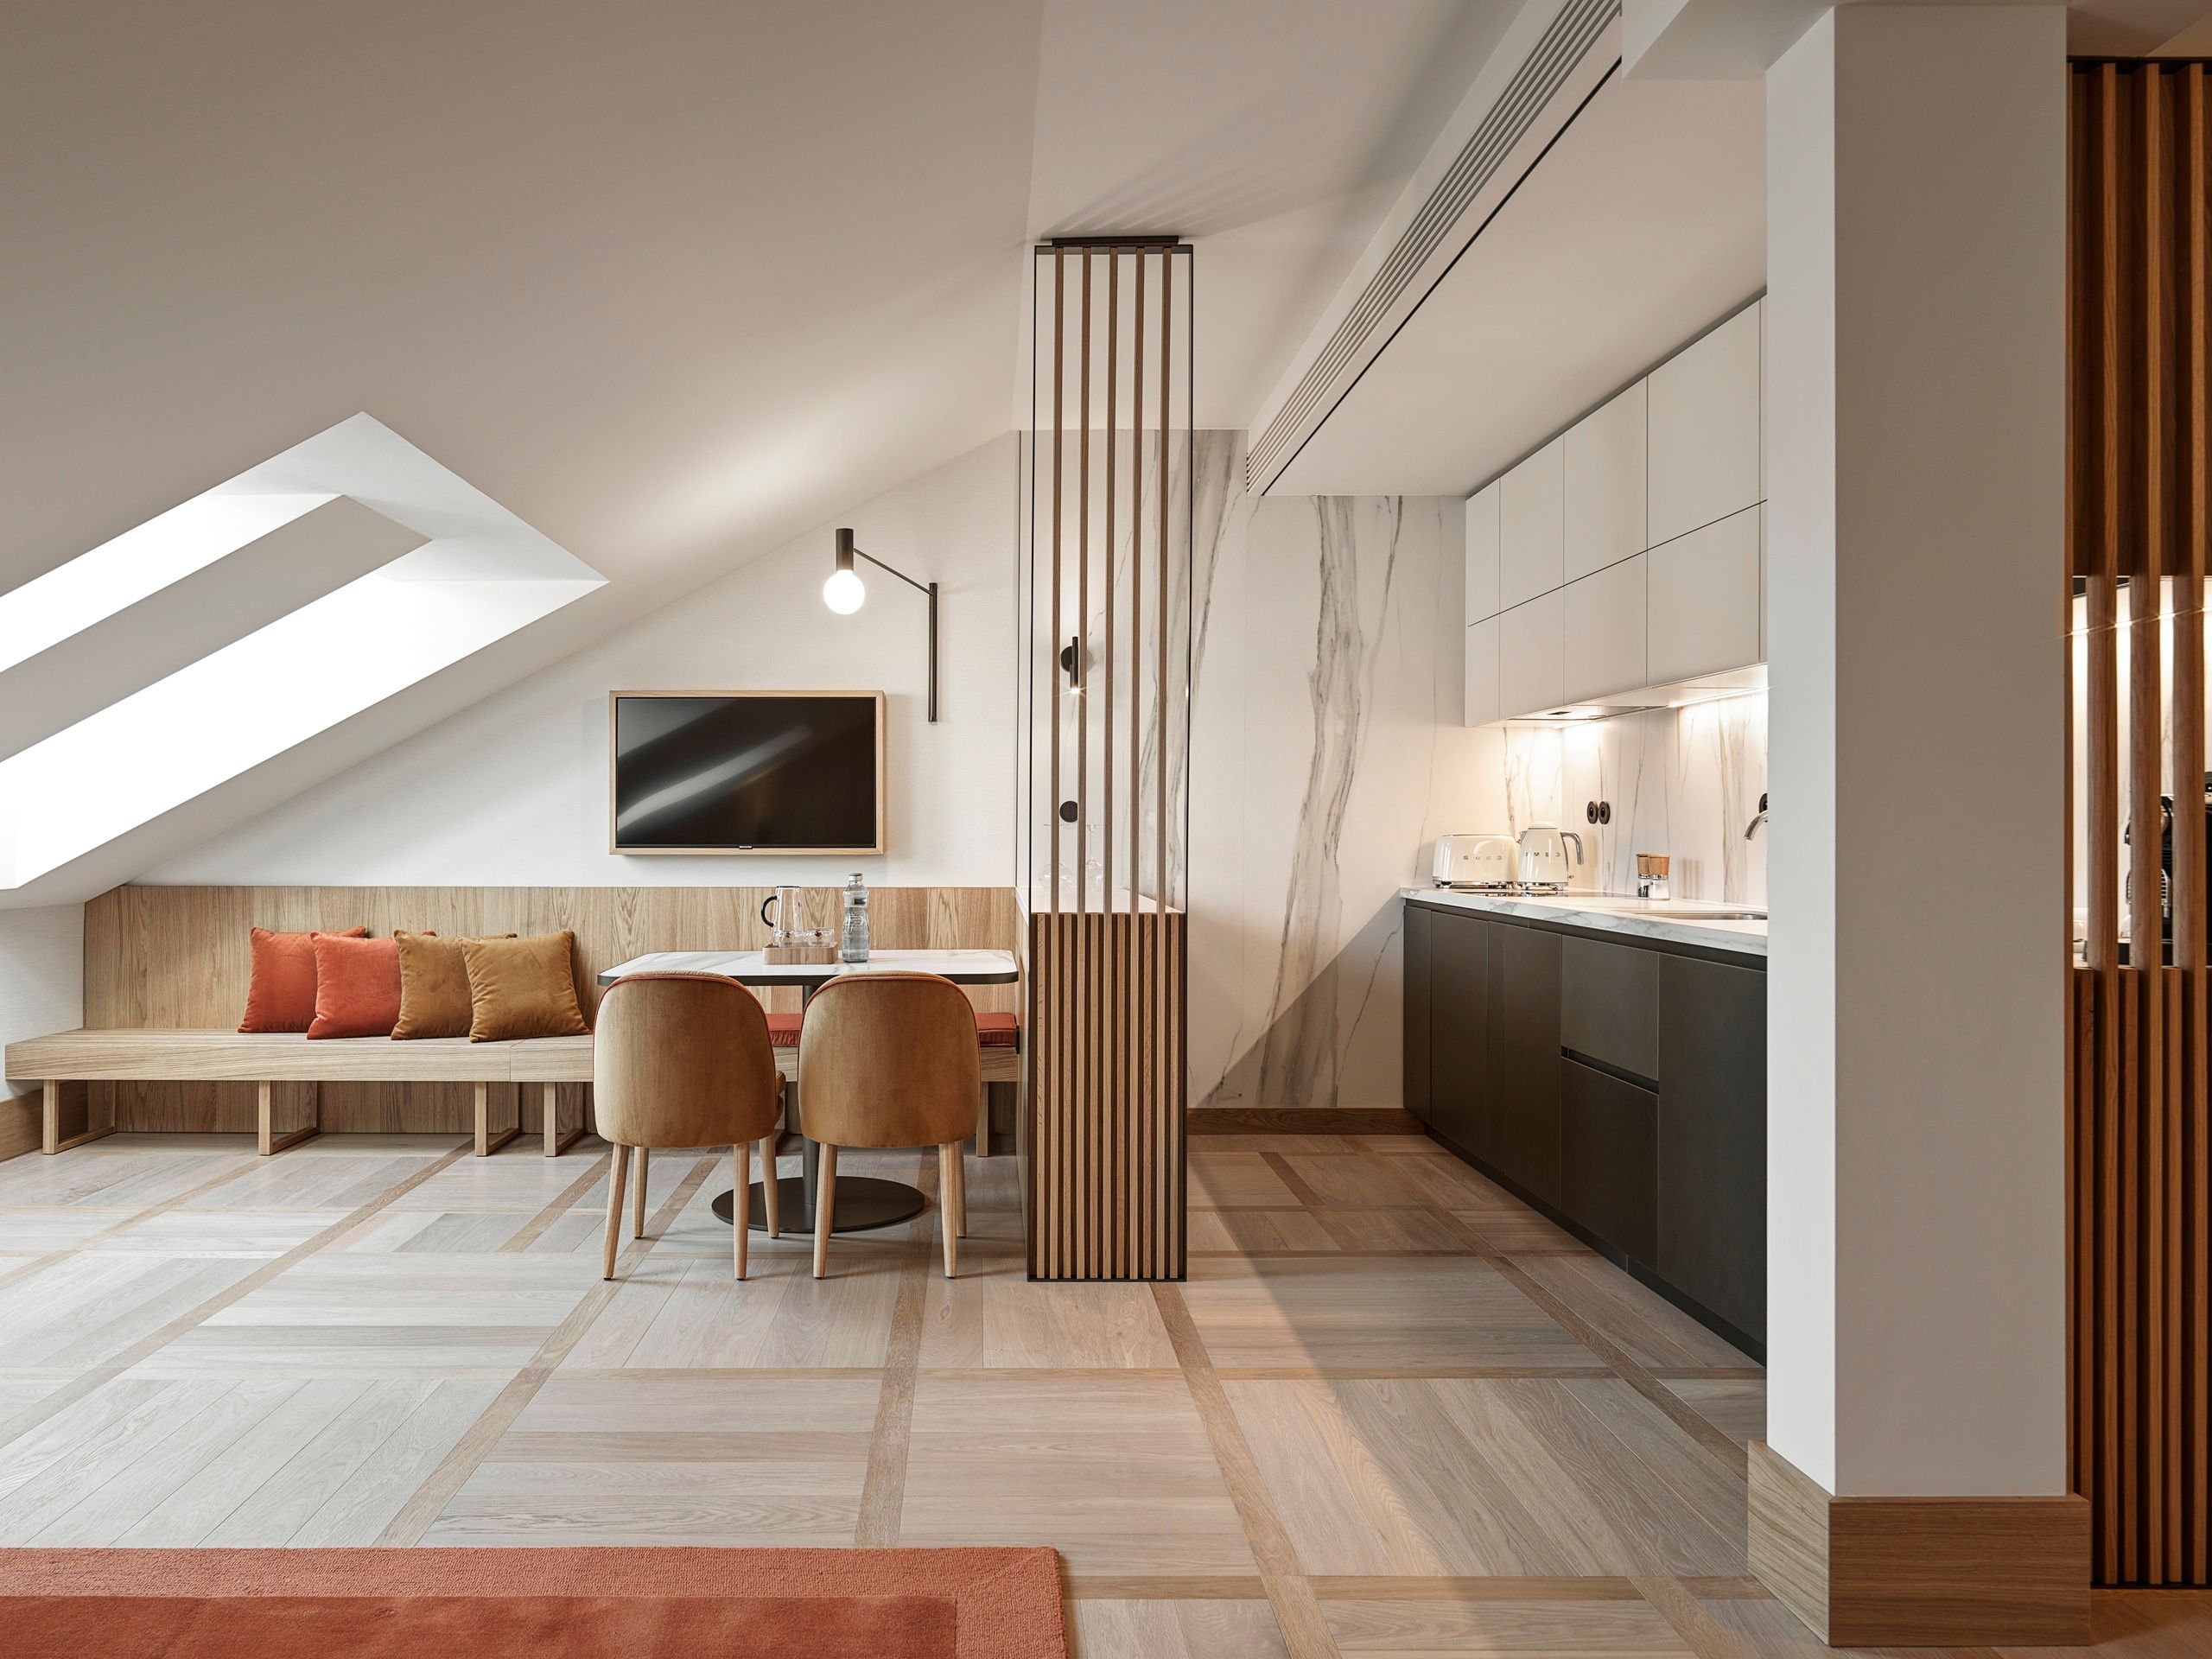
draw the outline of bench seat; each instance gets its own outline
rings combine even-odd
[[[475,1151],[486,1156],[520,1134],[519,1089],[543,1090],[544,1155],[556,1156],[588,1128],[581,1102],[565,1124],[559,1111],[559,1084],[589,1084],[593,1074],[592,1038],[587,1035],[478,1044],[463,1038],[395,1040],[386,1038],[308,1039],[302,1033],[119,1028],[75,1030],[16,1041],[5,1048],[4,1075],[44,1083],[42,1147],[49,1154],[113,1132],[112,1123],[95,1124],[85,1086],[89,1082],[249,1082],[258,1086],[257,1141],[264,1156],[320,1133],[317,1091],[323,1082],[452,1083],[474,1084]],[[977,1014],[986,1102],[979,1125],[988,1122],[988,1085],[1019,1080],[1018,1027],[1013,1014]],[[796,1077],[798,1015],[770,1016],[779,1073],[788,1081]],[[789,1020],[788,1040],[775,1035],[779,1020]],[[81,1127],[65,1127],[64,1116],[82,1119]]]

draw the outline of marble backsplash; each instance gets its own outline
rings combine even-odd
[[[1671,897],[1765,905],[1767,826],[1745,837],[1766,783],[1767,694],[1756,692],[1672,709],[1655,709],[1566,728],[1507,728],[1480,732],[1478,821],[1455,828],[1516,835],[1532,823],[1550,823],[1584,836],[1587,859],[1571,885],[1580,890],[1632,893],[1638,852],[1669,855]],[[1611,823],[1592,826],[1586,810],[1592,800],[1611,804]]]

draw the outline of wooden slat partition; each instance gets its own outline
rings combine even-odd
[[[588,1009],[596,1008],[601,969],[650,950],[762,947],[769,941],[759,912],[772,887],[219,887],[124,886],[95,898],[86,910],[86,1025],[185,1029],[234,1027],[245,1005],[251,969],[249,931],[256,924],[284,931],[364,925],[381,938],[401,927],[448,935],[575,931],[579,990]],[[1014,892],[1007,887],[878,887],[870,893],[871,939],[880,948],[983,948],[1019,950],[1021,925]],[[325,1131],[462,1131],[473,1123],[474,1094],[467,1084],[348,1083],[323,1085],[321,1124]],[[118,1128],[252,1132],[257,1117],[253,1084],[92,1084],[111,1098]],[[807,887],[804,910],[809,925],[832,926],[840,913],[840,888]],[[977,1007],[1002,1013],[1020,1008],[1020,986],[966,987]],[[797,1011],[798,991],[773,988],[766,999],[776,1011]],[[537,1130],[541,1090],[524,1090],[525,1128]],[[577,1099],[582,1086],[559,1085]]]
[[[1174,1279],[1185,1274],[1185,993],[1182,798],[1171,786],[1189,753],[1191,249],[1167,238],[1054,245],[1037,250],[1024,592],[1028,623],[1024,867],[1030,874],[1028,1079],[1025,1145],[1030,1273],[1052,1279]]]
[[[2101,1584],[2206,1585],[2212,1532],[2212,1189],[2207,954],[2205,578],[2212,477],[2212,416],[2208,415],[2212,123],[2202,63],[2098,61],[2075,65],[2070,85],[2068,595],[2069,738],[2078,759],[2082,798],[2069,798],[2069,851],[2080,843],[2075,912],[2082,918],[2068,1028],[2069,1455],[2074,1488],[2091,1500],[2095,1576]],[[2165,891],[2161,855],[2171,801],[2171,890]]]

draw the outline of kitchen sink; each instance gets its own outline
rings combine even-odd
[[[1767,920],[1769,915],[1764,910],[1656,906],[1638,906],[1632,908],[1624,906],[1616,913],[1676,920],[1701,921]]]

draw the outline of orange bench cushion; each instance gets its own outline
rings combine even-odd
[[[979,1046],[988,1047],[1019,1047],[1019,1017],[1011,1013],[977,1011],[975,1015]],[[766,1017],[772,1045],[779,1047],[796,1047],[798,1042],[802,1015],[795,1013],[769,1013]]]

